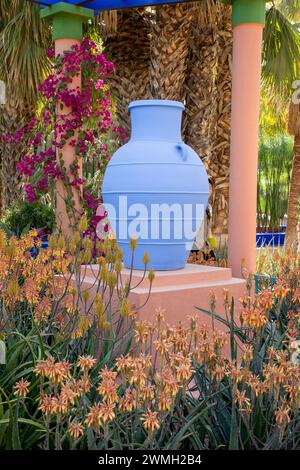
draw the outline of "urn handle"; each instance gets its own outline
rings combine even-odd
[[[180,154],[181,157],[183,161],[186,161],[188,156],[187,146],[183,143],[178,143],[176,146],[176,148]]]

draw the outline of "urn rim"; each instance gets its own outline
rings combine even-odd
[[[174,107],[183,110],[185,109],[185,106],[181,102],[173,100],[162,100],[156,99],[154,100],[150,99],[148,100],[138,100],[134,101],[129,104],[128,109],[130,110],[137,107],[154,106]]]

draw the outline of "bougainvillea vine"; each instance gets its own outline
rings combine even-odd
[[[17,143],[23,138],[25,132],[29,138],[29,150],[17,166],[17,170],[24,179],[24,189],[28,200],[32,202],[38,199],[46,192],[54,192],[58,188],[57,181],[63,182],[64,198],[71,227],[78,220],[78,216],[85,212],[89,217],[89,232],[95,235],[97,224],[105,218],[105,211],[97,209],[101,203],[100,188],[97,196],[90,194],[85,185],[85,180],[79,172],[81,158],[84,166],[85,157],[89,154],[96,158],[98,167],[102,172],[105,167],[110,154],[105,143],[99,145],[100,140],[109,132],[113,133],[115,141],[121,141],[127,138],[123,130],[113,125],[111,96],[107,82],[107,78],[113,73],[113,66],[99,50],[96,44],[85,38],[80,45],[74,45],[71,50],[54,58],[53,49],[47,53],[53,60],[52,72],[39,87],[43,104],[42,111],[26,128],[12,136],[7,134],[3,137],[8,141]],[[66,144],[75,148],[76,157],[69,169],[65,167],[62,150]],[[78,194],[82,210],[81,214],[75,214],[74,194]],[[82,72],[82,87],[71,87],[72,80]],[[96,148],[97,152],[92,151]]]

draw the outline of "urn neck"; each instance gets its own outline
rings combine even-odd
[[[164,100],[143,100],[133,102],[129,105],[132,127],[131,140],[144,140],[167,141],[182,141],[181,131],[182,115],[184,108],[182,103],[174,101]]]

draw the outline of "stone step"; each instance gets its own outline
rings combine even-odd
[[[222,268],[190,264],[187,264],[185,268],[181,270],[165,271],[155,271],[155,278],[153,284],[153,288],[161,288],[164,286],[179,286],[189,284],[193,284],[197,285],[218,282],[225,282],[232,279],[232,273],[230,268]],[[132,270],[132,280],[131,285],[141,288],[149,289],[150,285],[147,272],[136,270]],[[99,270],[98,265],[90,265],[92,266],[82,267],[82,277],[95,278],[97,277]],[[128,280],[130,276],[130,270],[124,267],[121,274],[124,281]]]

